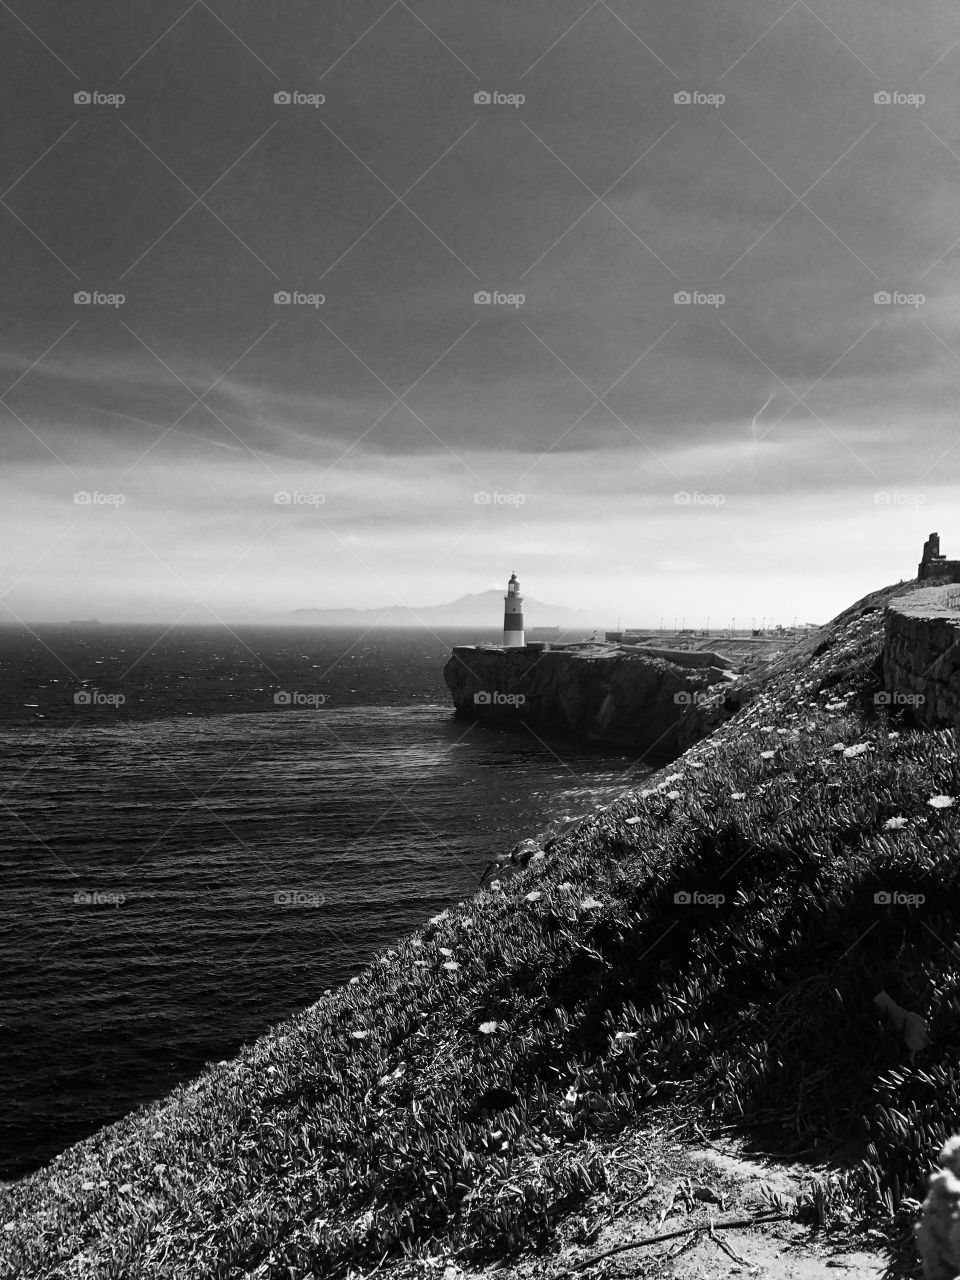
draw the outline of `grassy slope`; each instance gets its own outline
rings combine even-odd
[[[914,733],[872,708],[884,599],[902,587],[866,598],[817,638],[778,662],[751,705],[647,785],[592,815],[524,870],[402,939],[347,986],[274,1029],[233,1060],[66,1152],[37,1174],[0,1192],[0,1250],[8,1275],[153,1277],[345,1275],[350,1266],[368,1270],[388,1252],[445,1253],[474,1263],[529,1247],[550,1247],[557,1219],[604,1184],[604,1166],[585,1138],[616,1133],[649,1107],[692,1106],[715,1120],[778,1114],[799,1138],[858,1144],[863,1159],[843,1183],[847,1201],[888,1227],[911,1213],[939,1144],[960,1125],[958,966],[951,931],[960,906],[960,775],[952,733]],[[913,1060],[872,1002],[880,988],[928,1019],[932,1043]],[[877,905],[875,891],[924,893],[921,906]],[[676,904],[677,892],[725,895],[723,903]],[[929,799],[958,796],[957,807],[932,808]]]

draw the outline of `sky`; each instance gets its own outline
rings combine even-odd
[[[248,622],[307,607],[427,606],[504,584],[514,570],[529,597],[585,610],[598,625],[711,624],[826,620],[867,591],[914,576],[925,537],[937,529],[945,555],[959,557],[960,371],[960,9],[953,3],[876,0],[312,0],[13,0],[0,6],[0,256],[0,622],[66,620]]]

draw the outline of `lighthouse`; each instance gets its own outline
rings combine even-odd
[[[522,606],[522,597],[519,593],[519,585],[515,573],[510,577],[505,597],[504,622],[504,630],[503,643],[505,647],[521,647],[525,646]]]

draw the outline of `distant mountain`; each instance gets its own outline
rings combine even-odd
[[[502,590],[491,589],[485,592],[465,595],[450,603],[412,607],[396,605],[375,609],[331,608],[303,608],[285,613],[277,620],[287,623],[306,623],[331,626],[423,626],[474,627],[496,629],[502,627],[504,603]],[[523,608],[526,628],[559,625],[566,628],[584,629],[592,625],[585,613],[562,606],[544,604],[525,596]]]

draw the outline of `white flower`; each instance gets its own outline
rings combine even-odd
[[[501,890],[501,884],[500,880],[492,880],[489,885],[489,891],[494,892]]]
[[[561,890],[572,890],[573,884],[568,881],[564,881],[557,886]]]
[[[746,793],[740,792],[731,793],[730,799],[739,801],[746,798]]]
[[[908,821],[905,817],[899,816],[886,819],[883,830],[900,830],[908,825]]]
[[[499,1024],[495,1021],[487,1021],[480,1024],[479,1030],[482,1034],[489,1035],[495,1033],[498,1029]]]
[[[938,795],[930,798],[927,802],[929,806],[938,809],[952,807],[954,803],[954,798],[946,795]]]
[[[583,900],[580,905],[585,909],[592,909],[602,907],[602,902],[591,896]]]
[[[449,948],[445,947],[438,948],[440,953],[448,957],[453,955],[453,951]]]
[[[354,985],[358,984],[360,980],[358,976],[353,976],[349,981],[349,985]]]
[[[534,890],[525,895],[525,900],[532,902],[538,900],[542,895],[540,891]]]
[[[666,798],[673,800],[678,800],[681,796],[681,792],[675,790],[666,793]]]
[[[870,743],[859,743],[844,749],[843,754],[845,758],[851,758],[861,755],[870,750]]]
[[[367,1038],[370,1034],[368,1030],[355,1030],[350,1033],[351,1037],[358,1040]]]
[[[772,759],[775,755],[775,750],[768,750],[760,753],[760,759]]]
[[[449,960],[444,963],[442,967],[447,970],[452,971],[458,970],[460,967],[457,961]]]
[[[447,909],[430,918],[430,923],[437,924],[448,918],[450,913]]]
[[[635,825],[641,822],[642,818],[639,816],[634,816],[629,818],[625,819],[625,825]]]
[[[888,732],[888,739],[892,739],[891,740],[899,738],[900,733],[896,731]]]

